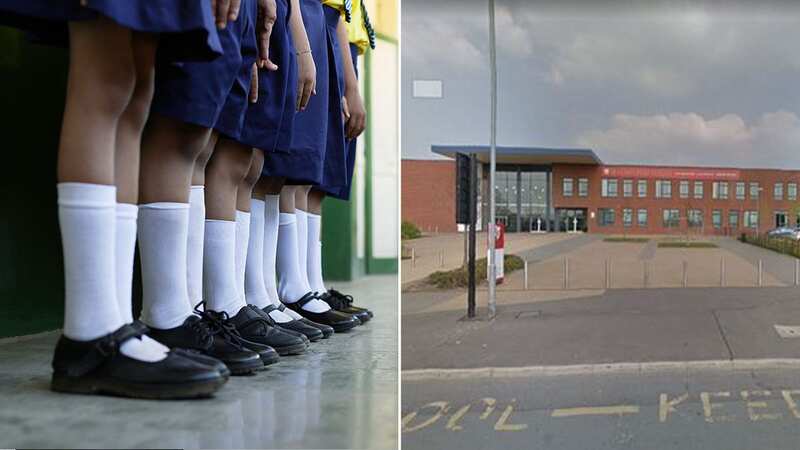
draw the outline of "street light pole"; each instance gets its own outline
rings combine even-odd
[[[496,262],[495,241],[496,237],[495,196],[497,121],[497,74],[495,24],[495,0],[489,0],[489,44],[491,79],[491,112],[490,135],[489,214],[488,239],[489,243],[488,292],[488,314],[491,319],[496,315]]]

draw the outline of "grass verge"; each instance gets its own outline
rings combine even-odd
[[[658,245],[659,248],[718,248],[717,244],[711,242],[697,241],[668,241],[664,242],[659,242]]]
[[[607,237],[603,239],[604,242],[619,243],[644,243],[649,242],[650,238],[640,237]]]
[[[445,271],[438,271],[431,274],[425,279],[425,283],[441,289],[450,289],[468,286],[468,271],[466,265],[456,269]],[[522,269],[524,265],[523,259],[515,255],[505,255],[504,260],[504,273],[507,274]],[[476,259],[476,279],[479,284],[486,281],[487,276],[487,262],[486,258]]]

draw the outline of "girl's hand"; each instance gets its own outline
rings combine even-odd
[[[345,130],[347,139],[350,140],[357,138],[364,130],[366,125],[366,112],[359,92],[357,88],[345,89],[345,95],[342,100],[347,104],[349,113],[345,125]]]
[[[215,18],[215,23],[219,29],[224,29],[227,25],[227,21],[235,21],[238,17],[240,9],[241,0],[211,0],[211,8]]]
[[[269,46],[272,30],[277,17],[276,4],[276,0],[258,0],[258,15],[256,28],[259,50],[258,67],[273,71],[277,70],[278,66],[269,59]]]
[[[341,99],[342,115],[342,120],[343,124],[346,123],[349,118],[350,118],[350,114],[348,104],[346,97],[342,97]]]
[[[252,67],[251,76],[250,90],[249,95],[249,101],[252,103],[256,103],[258,100],[259,83],[258,74],[258,68],[255,62]]]
[[[297,106],[296,104],[297,111],[303,111],[306,107],[310,99],[311,95],[316,94],[315,88],[316,84],[316,67],[312,55],[310,51],[303,51],[297,56],[298,68]]]

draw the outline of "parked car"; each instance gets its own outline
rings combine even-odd
[[[792,237],[795,233],[797,229],[786,227],[778,227],[767,232],[767,236],[772,237]]]

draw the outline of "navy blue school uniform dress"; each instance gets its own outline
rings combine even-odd
[[[297,84],[297,66],[295,52],[289,27],[291,8],[288,0],[276,0],[276,21],[273,27],[270,40],[269,51],[270,58],[278,67],[277,71],[259,70],[259,94],[257,103],[249,106],[245,119],[244,127],[239,142],[261,150],[265,153],[264,176],[272,176],[273,168],[282,160],[271,158],[272,152],[288,153],[291,147],[292,126],[295,112]]]
[[[357,139],[346,140],[346,160],[345,164],[346,176],[344,185],[339,187],[322,188],[329,196],[343,200],[348,201],[350,196],[357,152]],[[357,78],[359,77],[358,68],[358,63],[359,49],[357,45],[349,43],[353,67]]]
[[[337,111],[341,122],[341,104],[335,64],[331,62],[333,53],[326,18],[326,14],[320,0],[300,0],[300,7],[313,58],[316,66],[316,94],[312,96],[305,109],[295,114],[292,126],[291,147],[289,152],[274,152],[267,156],[272,169],[266,174],[270,176],[286,178],[286,184],[305,185],[319,185],[323,183],[326,165],[327,136],[330,116],[333,110]]]
[[[226,136],[237,139],[241,132],[248,100],[252,69],[257,56],[255,29],[257,10],[256,0],[243,0],[237,21],[229,22],[225,29],[219,31],[219,37],[223,51],[223,55],[209,62],[159,61],[156,68],[155,90],[150,112],[206,128],[214,128]]]
[[[325,5],[323,8],[325,13],[327,33],[329,45],[329,63],[331,68],[328,119],[326,138],[326,148],[323,175],[323,180],[317,187],[331,196],[336,196],[347,183],[347,149],[343,119],[342,98],[344,91],[344,67],[338,40],[337,30],[342,14],[338,9]]]
[[[126,28],[141,32],[161,34],[159,53],[161,57],[188,60],[208,60],[219,56],[222,51],[209,1],[187,0],[0,0],[0,24],[19,28],[30,32],[32,40],[55,45],[66,45],[68,36],[67,23],[71,21],[83,21],[105,17]]]

